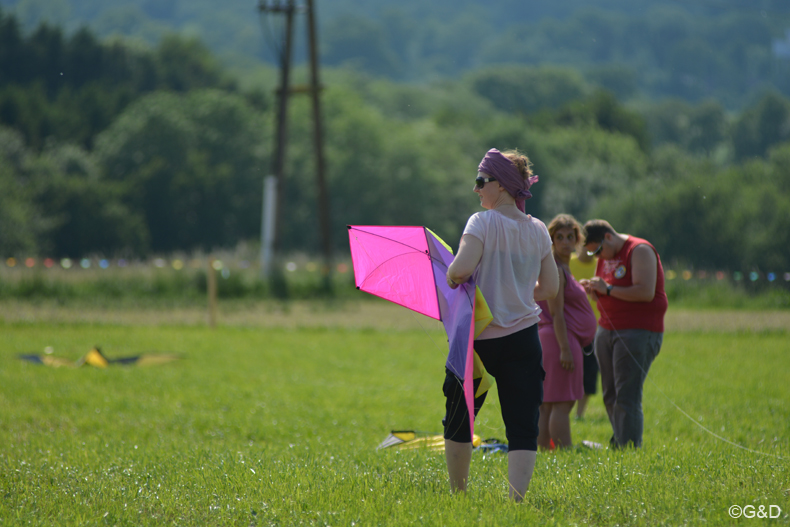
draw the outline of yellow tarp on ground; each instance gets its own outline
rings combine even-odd
[[[414,431],[392,431],[388,437],[376,448],[379,449],[393,447],[400,449],[410,449],[425,448],[438,451],[443,451],[445,446],[445,440],[442,434],[435,435],[425,434]],[[472,445],[477,448],[482,443],[482,439],[478,435],[473,435]]]

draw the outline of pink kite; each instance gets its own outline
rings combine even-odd
[[[454,258],[451,250],[442,240],[427,228],[416,226],[348,226],[350,246],[356,284],[357,288],[443,322],[449,341],[449,350],[446,367],[463,381],[465,399],[470,419],[470,433],[474,427],[474,391],[473,384],[476,285],[472,279],[453,290],[446,283],[447,268]]]

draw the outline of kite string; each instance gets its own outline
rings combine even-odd
[[[713,432],[691,416],[671,399],[652,378],[648,377],[647,372],[633,355],[619,332],[615,328],[613,331],[617,337],[622,343],[626,351],[652,385],[668,400],[678,411],[703,430],[714,437],[726,443],[746,451],[757,454],[767,456],[771,456],[781,460],[786,459],[776,454],[754,450],[736,443]],[[610,326],[615,327],[605,309],[602,309],[599,303],[599,309],[602,315],[606,317]]]

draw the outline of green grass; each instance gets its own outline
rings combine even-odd
[[[391,429],[406,428],[441,432],[444,336],[436,330],[258,329],[248,327],[120,326],[101,324],[0,323],[0,525],[471,525],[671,525],[790,524],[790,358],[787,332],[719,333],[668,333],[645,388],[645,445],[640,451],[576,450],[541,454],[525,504],[507,502],[506,456],[474,454],[469,494],[450,496],[442,452],[374,450]],[[52,369],[17,360],[17,353],[37,353],[51,345],[57,356],[77,359],[96,343],[111,357],[158,351],[183,353],[183,361],[154,367]],[[592,401],[586,419],[573,422],[574,438],[606,443],[611,431],[599,395]],[[483,436],[505,438],[495,394],[480,413],[477,432]],[[772,520],[730,519],[727,508],[736,505],[781,506],[782,517]],[[711,431],[754,452],[722,442],[683,415],[673,402]]]

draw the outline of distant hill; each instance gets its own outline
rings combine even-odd
[[[458,76],[493,64],[570,65],[620,97],[681,98],[694,102],[713,97],[729,108],[740,108],[770,88],[790,95],[790,39],[785,32],[790,28],[790,3],[780,0],[597,0],[592,8],[587,0],[502,0],[495,2],[475,0],[402,0],[396,3],[379,0],[316,0],[323,61],[326,66],[342,66],[397,80],[419,82]],[[225,62],[238,67],[272,61],[280,33],[277,17],[260,18],[255,0],[115,0],[106,3],[93,0],[0,0],[5,9],[15,14],[29,30],[44,20],[73,32],[87,24],[101,37],[117,35],[155,44],[169,31],[198,37]],[[300,19],[295,59],[304,60],[304,24]]]

